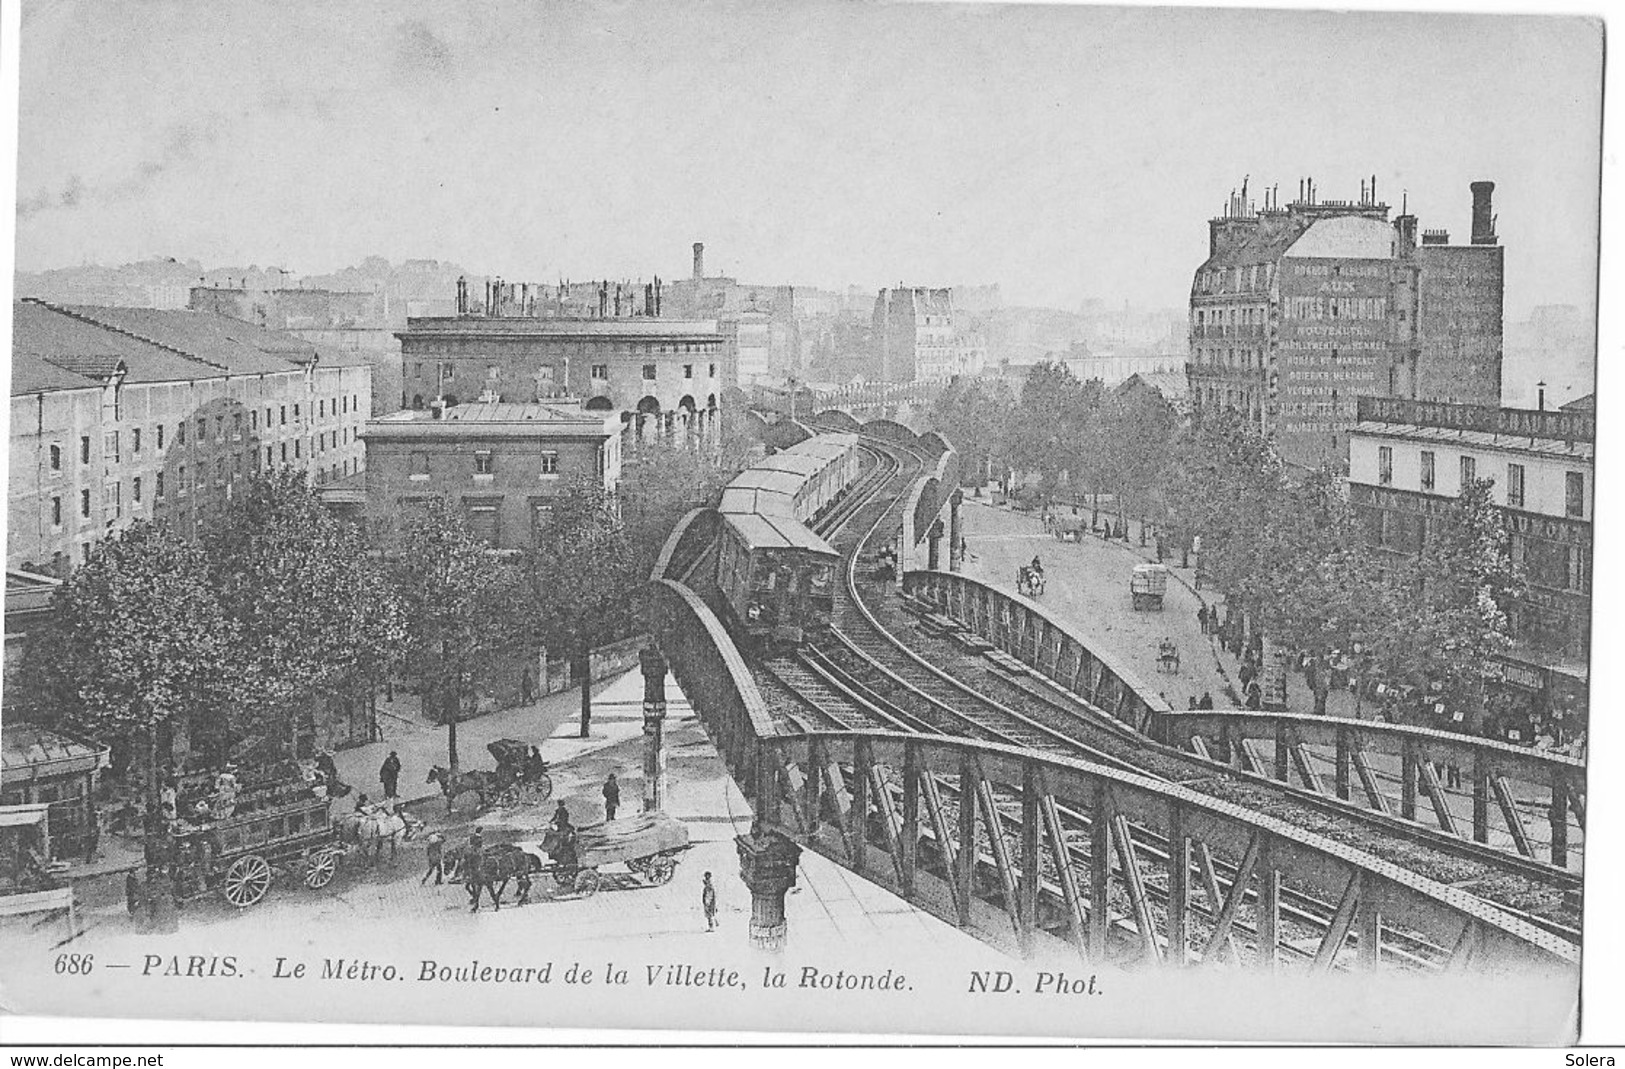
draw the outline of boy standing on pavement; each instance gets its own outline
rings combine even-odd
[[[712,880],[712,874],[708,871],[704,873],[702,893],[702,906],[706,919],[708,932],[716,929],[717,902],[716,893]]]

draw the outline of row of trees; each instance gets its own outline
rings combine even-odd
[[[1482,707],[1486,661],[1509,645],[1506,608],[1522,585],[1487,481],[1471,485],[1439,512],[1423,520],[1425,536],[1402,553],[1376,546],[1347,500],[1337,470],[1290,471],[1257,425],[1230,409],[1186,421],[1152,389],[1106,390],[1100,381],[1079,381],[1063,363],[1043,363],[1031,370],[1017,398],[1002,383],[960,378],[943,391],[932,412],[932,423],[960,448],[969,477],[978,482],[1010,472],[1036,475],[1040,492],[1051,498],[1096,499],[1107,493],[1118,516],[1137,518],[1186,551],[1199,535],[1205,578],[1246,614],[1250,627],[1305,653],[1315,670],[1317,706],[1323,711],[1331,653],[1361,651],[1364,673],[1415,695],[1413,714],[1431,703],[1468,711]]]
[[[387,547],[368,546],[362,531],[335,518],[295,473],[266,474],[247,480],[201,540],[187,542],[165,526],[139,522],[105,543],[59,589],[49,621],[31,636],[7,703],[22,718],[75,731],[113,745],[118,765],[136,771],[145,788],[151,845],[161,844],[160,770],[173,760],[173,739],[184,730],[191,751],[217,763],[253,744],[291,756],[297,734],[343,698],[366,703],[386,679],[404,678],[422,694],[426,710],[447,726],[448,763],[458,765],[456,732],[501,663],[545,649],[569,654],[582,688],[581,734],[590,730],[591,649],[635,630],[634,598],[672,525],[685,511],[714,497],[729,476],[729,465],[664,445],[641,445],[628,459],[616,497],[592,479],[576,482],[560,495],[533,548],[498,554],[473,534],[456,506],[434,501]]]

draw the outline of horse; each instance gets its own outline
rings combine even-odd
[[[474,863],[474,872],[466,871],[470,861],[466,847],[454,848],[445,852],[446,870],[449,879],[460,880],[470,889],[472,911],[477,911],[482,893],[488,892],[495,909],[500,909],[500,902],[510,880],[518,879],[518,905],[528,904],[531,883],[530,876],[534,869],[534,859],[518,847],[507,843],[483,847]]]
[[[482,811],[490,807],[489,799],[497,798],[503,791],[496,774],[482,769],[454,774],[444,766],[434,765],[429,770],[424,783],[438,783],[446,799],[448,814],[452,811],[454,798],[458,795],[468,791],[476,792],[479,800],[478,808]]]
[[[369,864],[375,864],[381,859],[384,843],[388,843],[391,853],[391,861],[395,861],[399,843],[411,840],[424,824],[395,807],[370,811],[359,811],[341,816],[335,822],[340,841],[345,844],[360,846],[365,854],[370,846]]]

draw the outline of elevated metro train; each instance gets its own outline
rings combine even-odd
[[[718,510],[723,520],[718,556],[717,584],[738,638],[763,644],[794,645],[829,623],[840,556],[809,527],[828,512],[859,477],[860,465],[857,434],[819,434],[766,458],[741,473],[724,489]]]

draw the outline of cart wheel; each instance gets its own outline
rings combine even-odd
[[[646,875],[650,882],[656,885],[664,885],[673,879],[677,866],[677,861],[672,857],[661,855],[650,860],[647,868]]]
[[[650,862],[655,858],[649,857],[647,858],[634,858],[628,859],[624,862],[630,871],[641,874],[646,871]]]
[[[270,865],[262,856],[250,854],[235,860],[227,870],[222,886],[222,892],[229,903],[240,909],[253,905],[262,899],[269,889],[272,877]]]
[[[328,885],[335,877],[338,865],[338,857],[337,852],[323,849],[314,853],[307,858],[303,879],[307,888],[314,890],[320,889]]]
[[[568,888],[572,886],[576,879],[580,870],[553,868],[552,875],[557,885],[562,888]]]
[[[587,868],[579,871],[576,875],[574,882],[574,890],[583,897],[590,897],[599,889],[600,879],[597,869]]]
[[[538,775],[532,784],[532,790],[535,795],[535,800],[537,804],[543,803],[550,798],[553,790],[553,784],[551,778],[546,773]]]

